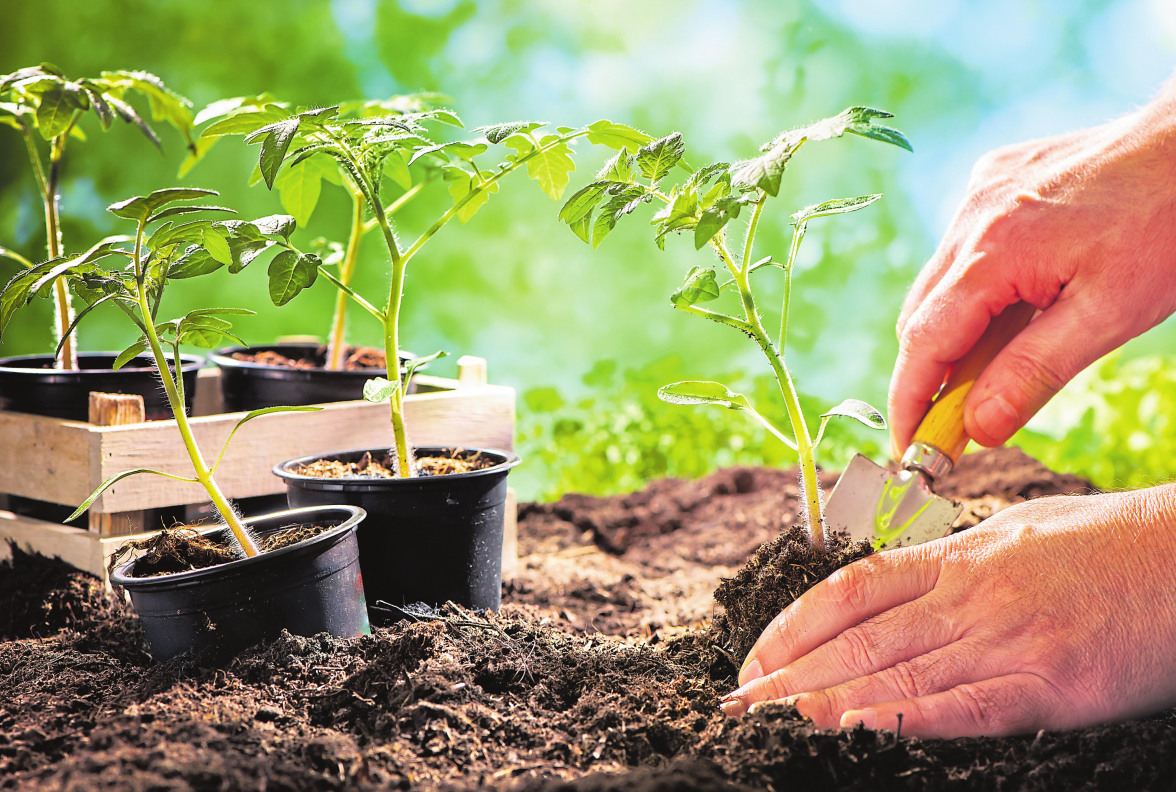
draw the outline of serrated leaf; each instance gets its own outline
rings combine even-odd
[[[217,191],[195,188],[181,188],[177,187],[157,190],[145,196],[138,196],[112,204],[108,207],[108,211],[117,216],[127,219],[144,221],[161,208],[175,202],[218,195]]]
[[[492,144],[500,143],[513,134],[532,131],[546,125],[546,122],[536,122],[516,121],[478,127],[472,131],[481,134]]]
[[[291,215],[283,214],[276,214],[255,219],[249,225],[254,226],[257,231],[264,235],[278,236],[287,241],[296,228],[297,224],[295,219]],[[243,233],[245,229],[237,229]]]
[[[288,118],[288,114],[272,106],[262,108],[253,108],[232,114],[212,124],[201,133],[201,138],[207,138],[231,135],[250,135],[259,130]]]
[[[589,125],[587,138],[591,143],[602,145],[630,153],[636,153],[639,149],[652,141],[652,136],[626,125],[612,122],[607,120],[601,120]]]
[[[819,217],[851,212],[865,207],[883,197],[880,193],[851,198],[831,200],[805,207],[790,216],[794,224],[799,225]]]
[[[417,147],[408,163],[410,166],[422,157],[433,155],[452,154],[464,160],[469,161],[474,157],[483,153],[489,148],[486,144],[476,141],[454,141],[445,143],[428,146]]]
[[[677,289],[671,296],[671,302],[676,306],[687,306],[718,299],[720,292],[715,271],[709,268],[693,267],[687,275],[682,286]]]
[[[76,95],[59,82],[50,86],[41,94],[36,113],[38,130],[44,139],[51,140],[66,131],[70,126],[76,111],[82,109]]]
[[[363,389],[363,396],[364,400],[375,403],[381,403],[389,401],[396,393],[398,385],[387,379],[382,377],[376,377],[365,382]]]
[[[671,404],[684,405],[710,404],[736,410],[754,411],[747,399],[744,395],[732,391],[721,383],[710,381],[684,381],[665,386],[658,390],[658,396],[661,400]]]
[[[570,181],[570,175],[576,166],[571,156],[572,150],[566,141],[552,144],[546,144],[541,148],[532,150],[526,162],[529,177],[537,181],[542,190],[554,200],[559,200]],[[522,138],[516,136],[507,139],[506,144],[511,145]]]
[[[273,124],[268,134],[262,138],[259,165],[263,177],[268,187],[273,188],[275,179],[287,152],[299,128],[300,120],[295,118]]]
[[[278,253],[271,262],[268,269],[270,297],[275,306],[283,306],[301,291],[314,283],[321,260],[315,254],[301,254],[287,249]]]
[[[574,223],[592,211],[611,191],[615,192],[627,186],[624,182],[608,180],[601,180],[592,183],[580,189],[564,204],[558,216],[559,220],[566,223]]]
[[[658,183],[681,160],[685,152],[685,143],[680,133],[673,134],[645,144],[638,151],[636,157],[636,164],[642,175],[652,183]]]
[[[851,418],[871,428],[881,430],[886,429],[887,424],[880,412],[866,402],[855,399],[846,399],[841,403],[820,416],[822,418],[836,417],[838,416]]]
[[[480,179],[476,175],[458,168],[447,168],[444,174],[444,179],[450,182],[448,190],[454,201],[454,206],[461,206],[457,215],[461,222],[466,223],[487,203],[491,194],[499,192],[499,182],[494,182],[484,187]]]
[[[663,238],[669,233],[693,227],[697,223],[699,210],[698,197],[696,190],[690,189],[675,194],[672,201],[652,218],[652,223],[660,227],[657,236],[659,240]]]
[[[635,158],[624,150],[620,150],[608,161],[604,165],[596,175],[596,180],[612,180],[629,183],[633,181],[633,165]]]

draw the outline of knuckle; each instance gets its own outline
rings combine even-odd
[[[1070,375],[1059,363],[1057,356],[1035,353],[1031,350],[1009,348],[1005,362],[1014,379],[1019,382],[1029,386],[1035,390],[1046,389],[1052,392],[1059,390],[1070,380]]]
[[[1001,708],[994,700],[979,687],[969,684],[964,684],[951,689],[954,703],[960,712],[964,721],[977,727],[980,733],[989,733],[997,730],[1003,715]]]
[[[827,578],[829,596],[849,610],[859,612],[867,608],[870,602],[873,591],[873,579],[880,563],[879,556],[872,556],[841,568]]]
[[[889,681],[895,693],[895,698],[917,698],[927,694],[934,686],[926,684],[925,674],[916,669],[911,662],[900,662],[888,670]]]
[[[846,670],[854,674],[870,673],[874,669],[878,653],[876,644],[867,631],[855,627],[846,631],[838,638],[839,650],[836,654],[846,666]]]

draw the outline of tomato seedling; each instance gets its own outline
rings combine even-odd
[[[778,195],[784,170],[804,143],[840,138],[847,133],[910,149],[910,144],[899,131],[872,123],[891,114],[865,107],[851,107],[837,116],[784,132],[762,147],[760,156],[732,164],[719,162],[694,170],[684,165],[685,144],[679,132],[647,143],[634,153],[622,150],[606,163],[593,182],[571,195],[559,214],[577,236],[597,248],[621,219],[646,203],[662,205],[652,219],[657,246],[664,249],[665,238],[672,233],[690,233],[696,250],[708,246],[719,258],[726,277],[723,281],[713,267],[693,267],[670,299],[674,308],[728,326],[750,337],[763,352],[779,385],[791,431],[791,437],[755,409],[746,397],[713,380],[677,382],[658,389],[659,398],[671,404],[713,404],[746,413],[797,454],[801,471],[802,511],[813,547],[824,551],[825,541],[815,450],[831,417],[846,416],[873,428],[885,429],[885,421],[878,411],[861,400],[848,399],[822,414],[815,436],[809,430],[785,356],[793,268],[808,223],[818,218],[860,210],[882,197],[878,194],[832,200],[800,209],[791,216],[793,232],[786,258],[782,263],[769,256],[755,258],[755,238],[767,200]],[[751,276],[771,270],[783,270],[779,336],[774,341],[764,326]],[[740,246],[733,251],[726,234],[730,222],[746,210],[749,215]],[[736,294],[740,311],[729,313],[702,306],[719,298],[725,291]],[[666,179],[678,167],[687,175],[680,183],[665,187]]]

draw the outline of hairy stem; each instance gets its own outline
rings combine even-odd
[[[363,213],[365,203],[362,191],[354,188],[352,192],[353,206],[352,224],[347,246],[340,268],[339,280],[345,286],[349,286],[353,275],[359,247],[365,228]],[[346,348],[345,338],[346,316],[348,304],[348,295],[346,291],[340,290],[337,294],[331,328],[328,340],[326,368],[330,370],[340,370],[343,365]]]
[[[768,361],[778,382],[793,432],[801,472],[802,494],[802,511],[812,547],[819,552],[825,552],[826,546],[820,490],[815,461],[815,447],[807,428],[793,379],[784,362],[782,353],[772,343],[762,323],[750,286],[748,275],[744,268],[736,266],[725,246],[720,244],[715,248],[734,276],[744,310],[749,334],[761,349]],[[745,253],[747,260],[753,239],[749,236]]]
[[[60,173],[60,164],[64,151],[66,131],[51,141],[49,169],[43,181],[44,191],[43,198],[47,239],[47,251],[50,260],[62,256],[62,239],[57,191]],[[74,315],[66,280],[62,277],[52,282],[55,306],[55,334],[61,350],[55,361],[55,368],[74,370],[78,369],[77,352],[74,339],[64,334],[73,323]]]
[[[136,296],[139,310],[144,318],[143,328],[175,420],[186,450],[191,461],[196,479],[204,488],[214,506],[248,558],[258,555],[258,550],[233,507],[216,482],[197,445],[188,420],[181,385],[177,381],[182,375],[178,353],[174,361],[174,368],[169,364],[154,326],[143,273],[140,267],[143,229],[141,224],[135,245],[136,279]]]

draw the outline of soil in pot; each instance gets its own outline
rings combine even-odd
[[[449,600],[474,609],[497,609],[501,601],[501,558],[508,472],[520,459],[515,455],[489,449],[455,449],[425,447],[416,449],[416,464],[423,474],[405,479],[391,476],[387,449],[367,449],[324,456],[315,455],[283,462],[273,469],[286,483],[290,507],[342,503],[361,507],[369,514],[357,534],[368,602],[404,606],[419,602],[436,607]]]
[[[384,351],[369,347],[349,347],[344,369],[331,371],[322,367],[326,364],[326,346],[288,343],[275,345],[219,349],[210,358],[221,370],[221,388],[226,411],[235,412],[285,405],[309,405],[363,399],[363,386],[370,378],[387,375]],[[407,354],[402,357],[402,368],[412,356]]]
[[[56,633],[5,637],[0,643],[0,788],[27,790],[74,788],[163,789],[261,788],[379,791],[397,788],[472,790],[704,789],[1119,790],[1169,789],[1176,770],[1176,721],[1172,713],[1074,731],[999,739],[922,741],[887,733],[816,731],[788,707],[769,707],[745,718],[729,720],[717,711],[718,696],[729,690],[683,636],[699,636],[716,610],[710,595],[722,577],[734,576],[757,545],[796,521],[796,471],[730,469],[697,481],[660,481],[639,492],[611,498],[568,496],[556,503],[526,505],[520,512],[520,576],[508,586],[501,614],[480,615],[453,608],[374,630],[372,636],[350,640],[283,635],[214,670],[176,663],[152,667],[132,631],[113,629],[132,622],[94,586],[89,604]],[[968,474],[944,483],[954,497],[965,497],[967,519],[1040,494],[1081,491],[1082,481],[1050,473],[1014,451],[976,454]],[[47,592],[7,587],[9,568],[0,570],[0,597],[42,600]],[[61,589],[87,590],[61,579]]]
[[[345,638],[369,631],[354,529],[365,516],[360,508],[342,506],[286,511],[243,521],[256,538],[262,552],[251,558],[242,557],[223,526],[170,530],[123,548],[141,554],[118,567],[118,558],[111,558],[111,584],[125,588],[140,618],[154,657],[162,661],[188,651],[205,662],[217,662],[260,640],[275,637],[284,628],[306,636],[322,631]]]

